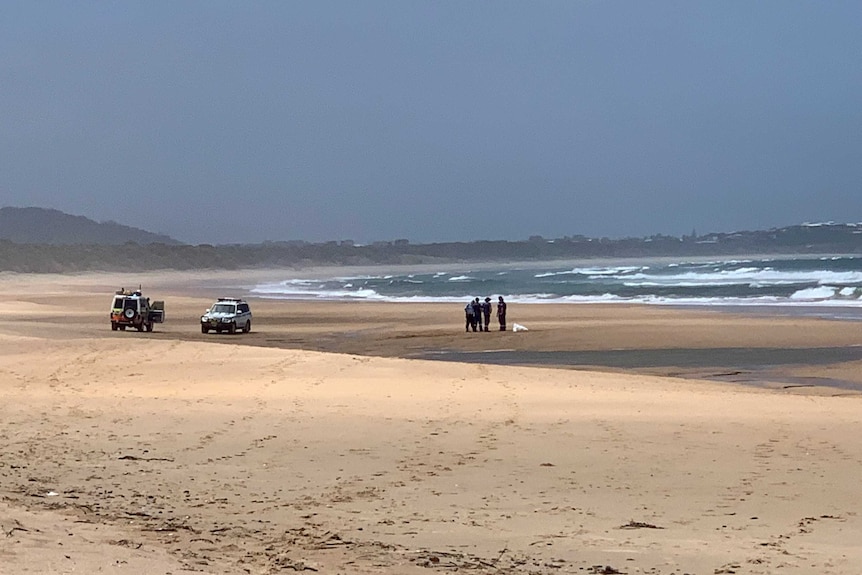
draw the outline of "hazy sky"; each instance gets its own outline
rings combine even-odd
[[[617,237],[766,228],[812,221],[862,222],[862,5],[857,1],[480,1],[192,1],[88,2],[0,1],[0,206],[39,206],[143,228],[192,243],[351,239],[360,242],[404,238],[417,242],[586,235]]]

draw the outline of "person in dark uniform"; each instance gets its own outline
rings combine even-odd
[[[472,299],[465,307],[465,331],[469,332],[472,326],[473,331],[476,332],[476,317],[474,313],[474,302]]]
[[[484,322],[484,331],[487,332],[489,331],[489,327],[491,315],[491,298],[487,296],[481,306]]]
[[[478,331],[482,331],[482,312],[480,300],[477,296],[472,303],[474,314],[474,320],[473,331],[477,331],[477,325],[478,327]]]
[[[499,322],[499,326],[500,331],[506,331],[506,315],[507,305],[504,300],[503,296],[499,296],[498,300],[496,316],[497,316]]]

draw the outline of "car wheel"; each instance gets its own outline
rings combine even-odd
[[[203,334],[207,334],[209,332],[209,328],[205,325],[201,325],[201,331]]]
[[[118,326],[116,322],[111,322],[111,327],[112,331],[114,331],[118,330]]]
[[[236,332],[236,325],[235,323],[231,323],[228,328],[228,332],[231,334],[235,334]]]
[[[125,331],[126,327],[125,325],[120,325],[119,328],[121,331]]]
[[[125,317],[130,320],[135,317],[136,313],[134,309],[128,308],[123,311],[124,318]]]
[[[148,332],[152,332],[153,330],[153,324],[152,322],[148,322],[146,325],[146,331]]]
[[[251,330],[251,326],[252,324],[250,319],[249,319],[244,326],[242,331],[245,333],[249,333]]]

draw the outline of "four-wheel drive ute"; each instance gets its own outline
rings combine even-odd
[[[128,326],[142,331],[152,332],[154,323],[163,323],[165,318],[164,301],[158,301],[150,302],[149,298],[143,296],[140,290],[132,291],[121,289],[114,294],[110,317],[112,330],[125,330]]]
[[[248,303],[244,300],[236,298],[219,298],[201,317],[201,332],[205,334],[212,330],[220,333],[224,331],[232,334],[239,330],[246,333],[251,332],[252,314]]]

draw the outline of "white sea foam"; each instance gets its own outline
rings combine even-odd
[[[622,280],[630,287],[638,286],[643,287],[668,286],[689,287],[727,285],[755,285],[759,287],[771,285],[786,285],[811,283],[830,284],[862,284],[862,272],[847,271],[815,270],[802,271],[792,270],[777,270],[772,267],[761,267],[749,266],[732,269],[723,269],[715,263],[698,267],[706,271],[680,271],[676,273],[651,272],[649,267],[581,268],[557,272],[545,272],[533,275],[537,279],[543,279],[564,276],[579,276],[583,279],[598,280]],[[743,259],[736,262],[736,264],[746,263]]]
[[[335,281],[343,282],[366,281],[377,280],[386,278],[388,276],[370,275],[360,275],[358,276],[340,276],[332,278],[334,282]]]
[[[348,290],[350,289],[316,290],[276,290],[268,289],[264,286],[260,286],[251,290],[252,293],[261,297],[281,299],[313,299],[336,300],[364,300],[387,301],[390,299],[381,295],[374,290],[366,289]]]
[[[650,269],[649,266],[621,266],[619,267],[608,267],[598,268],[594,267],[584,268],[575,268],[570,270],[560,271],[552,271],[535,274],[534,277],[538,279],[549,277],[570,275],[591,276],[611,276],[629,273],[636,271],[644,271]]]
[[[789,298],[770,296],[738,298],[730,297],[665,297],[652,294],[629,297],[608,293],[597,295],[571,295],[563,296],[548,293],[510,294],[504,297],[509,304],[627,304],[693,306],[792,306],[801,305],[813,307],[862,307],[862,302],[855,288],[839,288],[822,286],[797,291]],[[310,289],[274,290],[259,286],[251,291],[260,297],[282,299],[329,300],[356,300],[390,302],[443,303],[462,303],[475,297],[468,294],[457,296],[433,296],[421,295],[399,296],[386,296],[370,289],[348,290],[318,290]]]
[[[789,298],[796,301],[823,302],[831,301],[840,304],[844,304],[855,301],[861,303],[860,298],[860,289],[853,287],[819,286],[817,287],[804,289],[794,292]]]
[[[502,292],[509,303],[570,303],[574,304],[611,303],[693,306],[783,306],[862,309],[862,257],[818,257],[806,260],[773,258],[757,260],[741,259],[729,261],[685,262],[656,265],[583,266],[555,271],[549,264],[540,274],[521,268],[502,266],[497,269],[464,271],[458,273],[363,275],[322,279],[291,278],[281,282],[258,285],[250,292],[260,297],[289,299],[390,301],[397,302],[462,302],[474,299],[477,285],[488,286],[478,291]],[[833,263],[838,259],[859,261]]]
[[[818,287],[802,289],[795,292],[789,296],[791,300],[818,301],[826,300],[832,298],[837,294],[838,290],[837,288],[829,286],[818,286]]]
[[[742,268],[735,270],[722,270],[709,273],[697,272],[685,272],[677,274],[647,274],[643,273],[612,276],[612,279],[627,281],[628,285],[692,287],[714,285],[747,285],[756,284],[760,285],[825,284],[835,285],[862,284],[862,272],[844,272],[824,270],[800,271],[782,271],[768,268]]]

